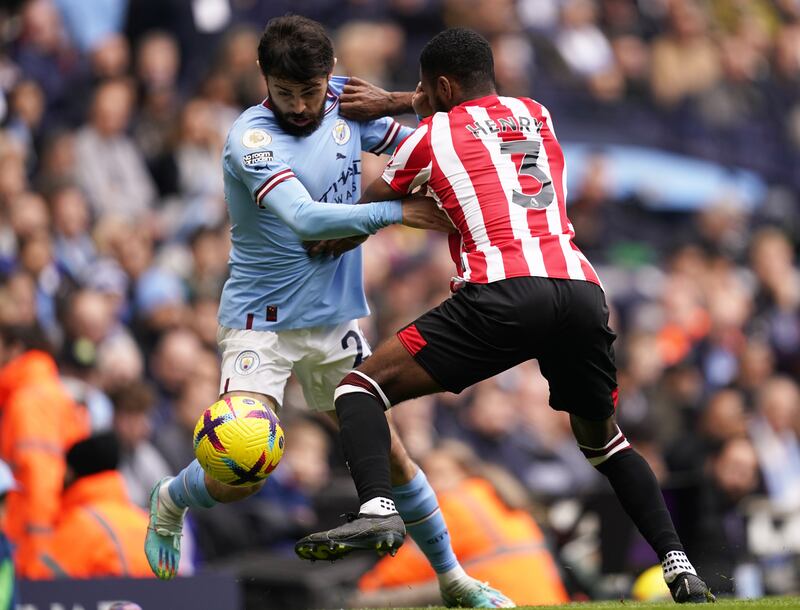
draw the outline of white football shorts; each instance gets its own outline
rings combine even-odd
[[[336,325],[293,330],[266,331],[233,329],[220,326],[217,333],[217,342],[222,356],[220,394],[233,391],[249,391],[272,396],[280,408],[283,402],[285,387],[291,373],[295,374],[300,383],[309,408],[318,411],[334,410],[333,398],[335,388],[344,376],[361,363],[372,352],[355,319]]]

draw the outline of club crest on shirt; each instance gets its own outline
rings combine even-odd
[[[251,350],[247,350],[240,353],[235,360],[234,367],[235,372],[240,375],[246,375],[250,374],[256,370],[260,363],[260,359],[257,353]]]
[[[351,134],[351,130],[347,122],[341,119],[337,119],[332,129],[332,135],[335,142],[339,145],[344,145],[350,140]]]
[[[247,148],[256,149],[268,145],[272,142],[272,137],[268,132],[262,129],[247,129],[242,136],[242,144]]]

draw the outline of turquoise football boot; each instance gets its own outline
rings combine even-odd
[[[486,583],[470,577],[469,582],[466,587],[459,583],[453,590],[441,590],[442,598],[446,607],[479,608],[512,608],[516,607],[513,601],[497,590],[491,587]]]
[[[170,580],[176,576],[180,559],[183,522],[187,509],[177,512],[168,509],[161,500],[159,493],[162,487],[169,484],[173,477],[166,477],[156,484],[150,494],[150,502],[149,521],[145,541],[145,553],[152,571],[159,579]]]

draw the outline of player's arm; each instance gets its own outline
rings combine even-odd
[[[386,226],[405,222],[402,204],[397,197],[387,200],[377,201],[367,206],[348,206],[314,201],[300,181],[293,177],[279,183],[257,202],[260,207],[268,209],[274,213],[303,240],[327,239],[374,233]]]
[[[379,201],[386,197],[408,197],[418,189],[426,185],[430,177],[432,164],[429,141],[430,121],[423,121],[418,128],[400,143],[381,176],[373,181],[367,188],[362,196],[360,204]],[[435,230],[450,232],[455,230],[450,220],[432,198],[412,195],[412,200],[425,201],[432,203],[427,209],[420,208],[419,212],[431,215],[431,223],[436,224]]]
[[[445,231],[449,230],[449,221],[437,207],[433,200],[425,197],[415,197],[404,202],[404,215],[413,215],[413,219],[418,223],[431,223],[430,229]],[[309,256],[315,257],[338,256],[357,247],[366,241],[369,235],[357,235],[338,239],[328,239],[317,241],[309,241],[304,244]],[[363,207],[363,203],[371,206],[373,201],[384,201],[383,196],[387,197],[391,200],[397,198],[398,194],[382,180],[376,179],[362,196],[359,205],[346,207]]]
[[[387,195],[394,198],[407,196],[428,182],[431,174],[432,161],[428,137],[430,126],[430,121],[423,121],[420,126],[399,144],[380,177],[373,181],[367,188],[362,196],[360,203],[366,203],[380,200]]]
[[[350,110],[349,114],[357,114],[359,109],[364,109],[369,120],[360,119],[361,126],[360,130],[362,150],[378,155],[383,154],[393,155],[398,145],[411,135],[416,129],[402,125],[392,118],[393,111],[399,108],[398,103],[393,101],[390,96],[402,95],[402,113],[413,112],[422,120],[434,113],[419,83],[414,92],[398,94],[386,92],[370,84],[358,79],[352,79],[344,88],[345,93],[349,87],[359,92],[340,97],[340,106]],[[384,111],[378,119],[373,116],[379,109]]]
[[[429,121],[423,121],[419,128],[401,143],[395,152],[381,176],[368,186],[358,205],[349,207],[357,208],[390,198],[407,197],[418,188],[426,184],[429,178],[432,164],[428,139]],[[439,207],[433,199],[426,197],[412,197],[404,200],[404,216],[413,217],[413,224],[405,222],[408,226],[415,226],[419,228],[425,225],[430,229],[446,232],[453,232],[454,228],[449,218]],[[332,246],[328,244],[314,244],[307,246],[311,255],[340,253],[358,245],[343,243]]]
[[[413,128],[402,125],[390,117],[384,116],[378,119],[361,122],[360,126],[361,148],[363,152],[370,152],[377,155],[386,154],[393,154],[399,144],[413,132]],[[367,239],[369,235],[360,235],[330,240],[310,241],[303,243],[310,256],[338,256],[361,245]],[[396,102],[389,102],[385,109],[390,110],[393,105],[404,112],[410,108],[405,99],[399,107]],[[350,79],[355,81],[359,89],[362,85],[368,89],[374,87],[358,79]],[[394,192],[389,194],[394,199]],[[356,104],[362,103],[356,100]],[[379,201],[378,198],[371,201]]]
[[[352,76],[344,87],[340,96],[340,112],[344,117],[358,121],[370,121],[386,116],[394,116],[412,113],[412,98],[413,92],[389,92],[366,81]]]
[[[296,177],[288,165],[281,160],[277,151],[248,147],[246,143],[255,141],[257,135],[269,145],[269,135],[266,131],[257,128],[247,130],[240,139],[238,132],[233,133],[226,144],[224,159],[225,168],[245,185],[259,208],[268,209],[276,215],[303,240],[327,239],[374,233],[381,228],[393,224],[401,223],[411,227],[428,229],[437,227],[424,215],[419,213],[419,208],[423,207],[418,201],[401,202],[398,197],[364,206],[348,206],[314,201],[306,189]]]

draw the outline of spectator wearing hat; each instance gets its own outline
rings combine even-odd
[[[72,446],[66,456],[67,466],[59,520],[52,535],[41,548],[34,562],[27,566],[23,576],[33,579],[118,577],[152,577],[151,572],[142,552],[148,516],[129,500],[122,475],[117,471],[120,455],[119,443],[113,433],[104,433],[84,440]]]
[[[11,545],[4,531],[0,529],[0,610],[12,610],[16,607],[15,596],[15,586],[14,565]],[[0,521],[4,518],[7,494],[17,489],[17,484],[10,469],[6,463],[0,460]]]

